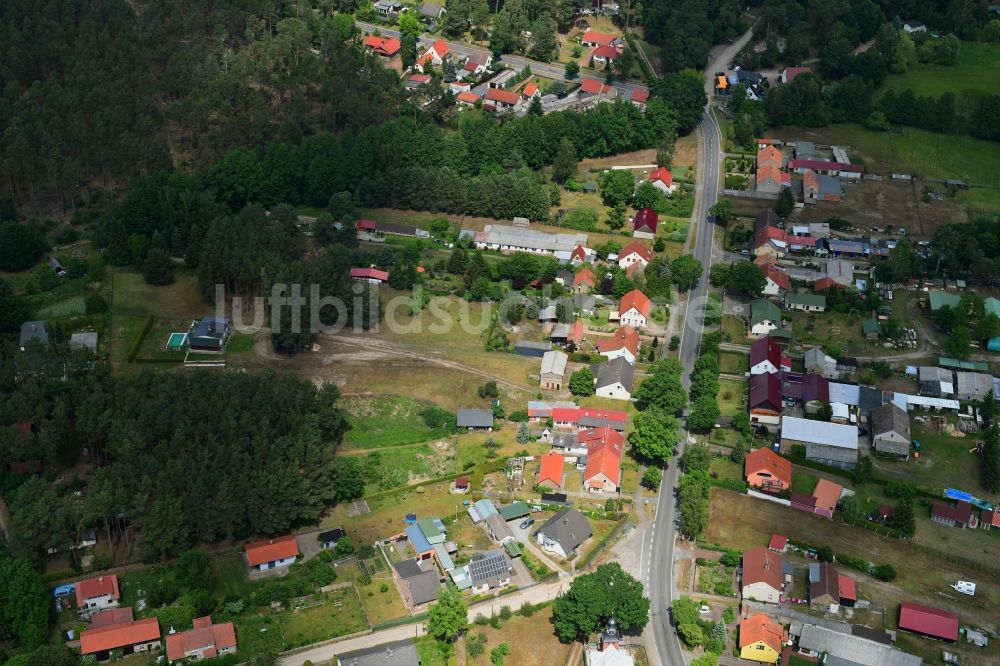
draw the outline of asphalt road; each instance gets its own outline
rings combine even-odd
[[[566,82],[571,80],[565,78],[565,69],[563,65],[542,62],[511,54],[506,54],[500,60],[512,69],[520,70],[529,65],[532,72],[543,77]],[[473,54],[487,54],[490,50],[465,43],[445,40],[451,50],[466,56]],[[400,38],[402,34],[397,30],[364,22],[357,21],[356,26],[363,31],[372,32],[377,30],[384,36]],[[645,85],[640,81],[628,79],[624,81],[616,80],[612,86],[621,92],[637,89],[646,89]],[[437,38],[425,33],[418,36],[418,47],[429,47]],[[603,80],[603,75],[594,73],[592,76]]]
[[[679,358],[686,371],[682,380],[686,389],[690,383],[688,375],[698,357],[703,326],[703,306],[707,298],[709,285],[708,274],[711,262],[715,226],[706,221],[709,209],[718,199],[721,187],[722,138],[720,128],[709,111],[710,102],[699,126],[701,138],[701,175],[696,188],[696,202],[693,217],[697,234],[692,252],[703,264],[703,274],[697,285],[689,292],[683,322]],[[652,524],[648,566],[649,576],[648,591],[651,601],[651,629],[659,664],[673,666],[683,666],[686,662],[675,631],[670,624],[669,608],[673,598],[674,547],[677,534],[677,502],[676,493],[679,477],[678,464],[670,463],[664,474],[657,500],[656,519]],[[734,43],[717,52],[706,71],[706,93],[712,98],[711,81],[715,71],[726,71],[726,65],[751,36],[749,32]],[[678,457],[683,452],[684,440],[677,452]]]

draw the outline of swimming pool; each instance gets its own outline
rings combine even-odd
[[[179,332],[172,332],[169,337],[166,346],[167,350],[182,350],[187,342],[187,333]]]

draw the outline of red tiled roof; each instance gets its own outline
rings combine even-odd
[[[770,181],[781,184],[782,180],[782,173],[779,167],[771,165],[765,165],[758,168],[756,174],[756,181],[758,185]]]
[[[782,591],[782,561],[780,555],[769,551],[765,546],[744,551],[743,558],[743,585],[745,586],[760,582],[764,583],[778,591]]]
[[[817,238],[811,236],[789,235],[787,237],[788,243],[793,246],[812,247],[816,247]]]
[[[432,48],[439,58],[444,58],[450,51],[450,50],[445,40],[439,39],[433,43]]]
[[[572,342],[579,346],[582,342],[584,338],[586,330],[582,320],[575,320],[571,326],[569,334],[567,336],[567,340]]]
[[[806,188],[812,188],[818,190],[819,186],[818,175],[811,169],[807,169],[802,173],[803,187]]]
[[[551,411],[551,417],[554,422],[566,422],[575,423],[579,421],[581,408],[553,408]]]
[[[356,228],[359,230],[368,231],[375,231],[377,226],[377,222],[373,220],[359,219],[356,224]]]
[[[265,563],[297,556],[299,552],[294,536],[286,535],[271,539],[245,544],[245,550],[247,559],[250,566],[256,566]]]
[[[638,312],[644,316],[648,316],[651,309],[651,301],[644,293],[637,289],[634,289],[623,296],[620,302],[619,309],[620,315],[625,313],[634,307]]]
[[[561,488],[564,464],[564,459],[560,454],[551,451],[540,459],[540,466],[538,479],[538,483],[548,480]]]
[[[584,267],[574,276],[573,286],[578,286],[582,284],[586,284],[592,287],[596,285],[596,278],[593,272],[590,268]]]
[[[768,545],[768,549],[779,552],[784,551],[787,546],[788,538],[785,536],[774,534],[771,538]]]
[[[781,151],[775,147],[769,145],[759,149],[757,156],[757,165],[758,171],[765,166],[773,166],[780,170],[783,162],[783,157]]]
[[[535,83],[530,83],[522,89],[522,93],[525,97],[529,98],[533,96],[538,92],[538,87]]]
[[[624,348],[631,352],[633,358],[637,355],[640,341],[638,334],[631,326],[620,326],[611,338],[601,338],[597,343],[598,350],[602,353],[607,353],[620,350]]]
[[[372,268],[352,268],[350,272],[350,277],[358,279],[375,279],[384,282],[388,280],[389,276],[388,272]]]
[[[631,96],[631,100],[635,102],[646,103],[648,100],[650,94],[648,89],[633,89]]]
[[[864,169],[863,165],[847,164],[826,160],[811,160],[798,159],[794,160],[790,160],[787,167],[792,170],[797,169],[832,170],[838,170],[844,172],[863,173]]]
[[[409,77],[409,81],[415,82],[423,84],[429,81],[431,77],[427,74],[414,74]]]
[[[957,614],[949,611],[921,605],[910,602],[901,602],[898,626],[902,629],[928,635],[950,641],[954,641],[958,639],[959,620]]]
[[[672,174],[668,168],[664,167],[657,167],[650,172],[648,179],[649,182],[660,181],[669,187],[672,185]]]
[[[845,600],[857,601],[856,582],[854,578],[839,573],[839,583],[840,599]]]
[[[587,30],[582,37],[581,42],[586,43],[592,43],[600,45],[610,45],[615,38],[614,36],[604,33],[597,32],[592,30]]]
[[[610,86],[601,83],[599,80],[590,78],[584,78],[581,83],[580,90],[585,93],[594,94],[610,91]]]
[[[782,625],[776,622],[763,613],[758,613],[741,621],[739,627],[739,644],[740,648],[760,642],[764,643],[780,654],[782,647],[782,642],[786,637],[786,633]]]
[[[581,245],[577,245],[571,252],[571,259],[578,259],[581,261],[586,261],[587,257],[587,253],[585,248]]]
[[[748,406],[750,410],[764,409],[780,413],[782,411],[781,384],[778,378],[778,373],[762,373],[750,376],[750,388],[748,402]]]
[[[133,623],[109,625],[80,632],[80,646],[82,654],[88,655],[137,644],[160,640],[160,629],[157,617],[143,618]]]
[[[467,103],[473,105],[482,98],[470,91],[464,91],[459,93],[456,97],[456,101],[461,102]]]
[[[770,473],[772,477],[782,481],[785,486],[790,486],[792,475],[791,462],[780,456],[769,448],[753,449],[745,456],[745,476],[749,477],[753,474],[763,471]],[[779,585],[775,588],[780,589]]]
[[[120,599],[119,583],[116,575],[111,575],[98,577],[80,581],[75,584],[75,590],[77,606],[82,607],[87,599],[94,598],[110,594],[112,599],[116,600]]]
[[[789,275],[779,268],[772,264],[769,264],[765,270],[766,277],[776,284],[782,289],[787,291],[791,286],[791,279]]]
[[[831,287],[836,287],[840,288],[842,286],[829,277],[823,277],[816,281],[813,286],[814,292],[824,292]]]
[[[651,208],[645,208],[638,210],[633,221],[633,231],[647,231],[652,234],[656,234],[658,223],[658,215],[656,211]]]
[[[801,74],[806,73],[811,71],[811,67],[787,67],[783,73],[785,76],[785,83],[791,83],[795,78]]]
[[[365,38],[364,43],[365,46],[373,49],[373,51],[381,55],[392,56],[399,52],[401,48],[401,44],[400,40],[393,38],[384,38],[371,35]]]
[[[820,478],[812,494],[816,501],[815,505],[819,508],[824,508],[833,511],[835,510],[843,488],[842,486],[829,480],[824,478]]]
[[[114,608],[97,613],[91,617],[91,628],[98,628],[111,625],[132,623],[134,619],[133,609],[129,607],[124,608]]]
[[[597,47],[592,51],[591,56],[593,58],[615,59],[621,54],[616,47],[609,45],[602,45]]]
[[[598,434],[588,445],[587,463],[584,475],[585,483],[602,473],[617,486],[621,479],[621,462],[624,442],[624,438],[622,434],[608,426],[596,430]],[[583,441],[583,432],[578,440]]]
[[[205,653],[216,653],[220,650],[237,646],[233,623],[212,624],[210,617],[196,619],[192,630],[168,635],[165,640],[168,661],[177,661],[183,659],[188,651],[208,648]]]
[[[513,106],[520,102],[520,97],[516,92],[495,88],[488,88],[485,97],[488,100],[494,101]]]
[[[605,419],[609,421],[617,421],[624,422],[627,420],[627,416],[626,412],[621,411],[592,408],[580,408],[579,413],[580,417],[599,418]]]
[[[653,258],[653,254],[652,250],[636,240],[627,245],[618,253],[619,259],[622,259],[633,253],[637,254],[648,263]]]
[[[940,517],[953,520],[964,525],[968,523],[972,514],[971,503],[964,501],[959,501],[954,505],[946,504],[938,502],[933,503],[932,508],[932,517]]]

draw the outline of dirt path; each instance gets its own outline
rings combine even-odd
[[[478,376],[514,390],[534,394],[538,389],[534,386],[517,383],[498,375],[455,361],[414,349],[408,346],[383,340],[367,335],[351,333],[336,335],[321,335],[316,339],[321,351],[294,355],[283,354],[275,351],[269,341],[269,332],[265,330],[258,335],[254,349],[256,355],[270,363],[311,368],[314,376],[318,368],[336,363],[358,365],[397,359],[414,360]],[[338,345],[350,347],[350,351],[325,351]]]

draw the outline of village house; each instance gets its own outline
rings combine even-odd
[[[778,306],[770,301],[763,299],[757,299],[750,303],[750,337],[755,339],[767,335],[781,327],[781,312]]]
[[[837,367],[837,360],[825,354],[820,347],[813,347],[805,351],[804,358],[804,367],[807,372],[818,374],[828,379],[834,379],[840,376]]]
[[[783,185],[784,175],[782,171],[784,160],[781,152],[778,148],[769,145],[759,148],[756,159],[756,165],[755,190],[759,192],[777,194]]]
[[[978,523],[978,517],[974,512],[971,505],[968,501],[960,500],[954,504],[950,504],[939,502],[933,502],[931,509],[931,520],[948,526],[964,528],[969,527],[975,527]]]
[[[616,358],[625,358],[629,363],[634,364],[639,353],[640,338],[637,332],[629,326],[621,326],[612,336],[599,338],[596,345],[600,353],[610,360]]]
[[[810,312],[824,312],[826,309],[826,297],[822,294],[799,292],[790,292],[785,295],[785,304],[788,309]]]
[[[370,35],[365,37],[363,45],[375,54],[387,58],[393,58],[397,56],[401,49],[401,43],[399,39],[393,38],[386,38]]]
[[[765,603],[779,603],[783,590],[783,582],[782,559],[779,554],[769,551],[766,546],[745,550],[743,554],[741,593],[743,598]]]
[[[672,194],[676,189],[676,184],[674,184],[671,171],[665,167],[657,167],[651,171],[647,179],[649,183],[653,185],[662,192],[666,194]]]
[[[568,360],[568,356],[564,352],[558,351],[549,351],[544,354],[541,365],[539,386],[544,389],[551,390],[561,390]]]
[[[617,628],[614,618],[610,618],[600,636],[596,649],[588,648],[585,657],[586,666],[635,666],[635,660],[628,651]]]
[[[553,256],[560,251],[571,252],[578,246],[586,246],[588,237],[586,233],[553,233],[543,232],[532,229],[503,225],[487,224],[483,231],[475,234],[476,248],[496,250],[506,253],[523,252]]]
[[[441,67],[445,59],[449,56],[450,49],[444,39],[438,39],[418,58],[413,68],[423,74],[425,66],[429,64],[435,67]]]
[[[235,653],[238,649],[233,622],[213,624],[211,615],[193,619],[193,629],[176,633],[168,634],[165,640],[167,660],[171,662],[189,659],[196,661],[204,659],[212,659],[227,654]]]
[[[593,535],[593,530],[585,516],[578,509],[565,509],[556,513],[537,530],[536,535],[537,540],[543,549],[564,558],[575,552],[579,546]]]
[[[614,89],[609,85],[603,83],[597,79],[589,78],[583,78],[577,93],[577,97],[583,99],[596,95],[608,95],[612,96]]]
[[[751,424],[772,426],[780,424],[783,406],[781,391],[781,382],[777,373],[761,373],[750,376],[750,388],[748,400],[748,407]]]
[[[749,370],[751,375],[768,374],[791,371],[791,359],[785,356],[777,340],[769,336],[765,336],[752,343],[750,347]]]
[[[93,353],[97,353],[98,339],[98,332],[81,332],[79,333],[73,333],[70,338],[69,347],[71,352],[81,351],[85,349]]]
[[[942,640],[953,642],[959,638],[959,619],[957,613],[904,601],[900,603],[900,608],[898,625],[899,629]]]
[[[613,46],[619,46],[621,43],[621,38],[608,34],[587,29],[581,38],[581,44],[586,47]]]
[[[537,98],[540,98],[542,94],[537,84],[533,83],[529,83],[522,88],[521,93],[522,97],[527,101]]]
[[[471,408],[459,409],[457,413],[457,427],[460,429],[474,430],[481,429],[491,431],[493,428],[494,418],[492,410]]]
[[[839,610],[840,602],[840,576],[833,564],[829,562],[810,563],[810,577],[808,589],[809,593],[809,606],[815,610],[834,613]]]
[[[644,269],[653,258],[653,251],[638,241],[633,241],[624,247],[618,254],[619,258],[618,263],[622,269],[627,269],[632,266],[638,264]]]
[[[634,366],[621,356],[595,366],[593,370],[595,377],[595,392],[597,396],[620,400],[630,400],[634,385]]]
[[[457,94],[455,98],[457,106],[464,108],[474,108],[481,99],[478,95],[470,91],[465,91]]]
[[[116,575],[112,574],[84,580],[75,583],[75,593],[77,612],[86,617],[100,611],[115,608],[119,605],[120,595],[119,583]]]
[[[793,67],[787,67],[783,69],[780,75],[780,80],[782,84],[789,84],[798,76],[805,73],[811,72],[811,68],[807,66],[797,66]]]
[[[742,620],[739,625],[739,640],[740,658],[761,663],[776,664],[780,657],[783,642],[787,640],[787,632],[783,626],[762,613],[757,613]]]
[[[910,421],[908,413],[893,403],[886,403],[874,409],[871,414],[870,418],[872,445],[875,451],[879,453],[897,455],[908,459],[911,445],[910,426]]]
[[[584,486],[588,491],[598,493],[612,493],[618,490],[621,480],[621,466],[625,437],[619,432],[605,425],[604,428],[582,431],[578,435],[578,442],[587,444],[587,461],[583,476]]]
[[[536,485],[552,490],[558,490],[562,488],[564,472],[565,460],[561,454],[551,451],[539,459],[539,471]]]
[[[322,531],[316,536],[321,549],[326,550],[335,549],[341,538],[345,536],[346,532],[342,527],[339,527],[328,530]]]
[[[650,93],[648,89],[631,88],[629,92],[628,100],[634,105],[645,111]]]
[[[656,236],[658,225],[658,214],[651,208],[642,208],[636,212],[633,222],[633,232],[632,234],[634,238],[652,239]]]
[[[350,277],[356,281],[372,284],[379,284],[388,282],[389,274],[388,272],[372,268],[352,268],[350,272]]]
[[[763,269],[765,277],[765,286],[761,293],[766,296],[776,296],[791,289],[791,277],[782,269],[772,262],[767,262]]]
[[[376,12],[384,16],[392,16],[407,10],[406,9],[405,5],[397,0],[378,0],[373,3],[373,7]]]
[[[512,569],[511,560],[503,550],[493,550],[473,555],[467,566],[469,576],[472,582],[472,593],[477,594],[483,594],[492,589],[501,589],[510,585]]]
[[[591,67],[598,68],[599,65],[605,69],[621,56],[621,50],[614,46],[607,45],[605,46],[599,46],[594,48],[590,55],[590,63]]]
[[[427,85],[431,78],[430,74],[412,74],[407,78],[406,88],[409,90],[416,90],[422,88]]]
[[[407,559],[393,564],[393,575],[403,593],[404,602],[410,610],[422,609],[425,605],[437,600],[437,595],[441,580],[436,567],[429,559],[422,564],[414,559]]]
[[[618,310],[619,316],[619,321],[621,325],[626,325],[638,330],[646,326],[652,307],[652,302],[642,291],[635,289],[623,295],[620,301]]]
[[[515,110],[521,106],[521,98],[519,94],[512,91],[496,88],[488,88],[485,94],[483,106],[488,110],[492,109],[498,111],[510,111]]]
[[[289,535],[249,543],[244,546],[246,559],[251,572],[264,571],[287,567],[296,561],[299,551],[294,536]]]
[[[489,52],[474,51],[468,56],[459,71],[459,75],[463,78],[471,78],[479,76],[485,73],[492,67],[493,61],[493,55]]]
[[[783,492],[791,487],[792,472],[791,463],[767,447],[751,450],[744,459],[744,472],[748,486],[767,492],[777,494]]]
[[[188,334],[187,340],[190,350],[218,352],[224,348],[231,332],[229,320],[223,317],[206,316],[202,318]]]
[[[110,658],[112,651],[120,650],[123,656],[160,650],[161,634],[158,619],[154,616],[135,621],[130,613],[115,615],[116,623],[108,624],[85,630],[80,633],[80,652],[85,657],[92,656],[99,661],[104,661]]]
[[[573,292],[577,294],[586,294],[596,287],[596,277],[593,272],[589,267],[583,267],[578,271],[574,277],[572,287]]]
[[[439,4],[432,2],[423,2],[420,6],[419,10],[421,15],[427,18],[435,21],[440,19],[446,12],[445,8]]]
[[[34,340],[43,346],[47,346],[49,340],[44,321],[29,321],[23,323],[20,330],[19,341],[19,348],[23,353],[31,340]]]

